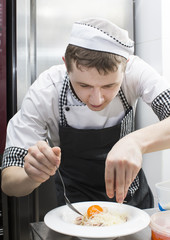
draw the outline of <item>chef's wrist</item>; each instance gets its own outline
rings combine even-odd
[[[153,138],[151,137],[153,136],[148,134],[146,129],[139,129],[141,130],[137,130],[128,135],[127,136],[132,139],[130,140],[133,141],[135,146],[140,150],[142,155],[146,153],[152,152],[153,150],[154,145],[155,143]]]

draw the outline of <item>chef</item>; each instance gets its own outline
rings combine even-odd
[[[33,83],[23,101],[21,108],[8,123],[6,145],[3,157],[2,170],[2,189],[8,196],[23,196],[28,194],[55,174],[57,201],[58,206],[64,204],[63,191],[62,185],[56,170],[59,168],[66,186],[67,195],[71,202],[94,200],[125,202],[131,205],[141,208],[153,207],[153,197],[142,168],[142,158],[143,154],[170,148],[170,84],[146,63],[138,57],[133,55],[134,45],[133,41],[128,37],[128,33],[108,20],[97,18],[90,18],[78,21],[73,24],[70,40],[63,58],[64,64],[52,67],[40,75],[37,80]],[[139,130],[135,131],[134,120],[136,104],[139,97],[150,106],[161,121]]]

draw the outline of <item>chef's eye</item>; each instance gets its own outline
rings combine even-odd
[[[81,87],[86,88],[91,86],[84,84],[80,84]]]
[[[115,86],[115,84],[110,84],[105,86],[101,87],[104,89],[106,89],[111,88]]]

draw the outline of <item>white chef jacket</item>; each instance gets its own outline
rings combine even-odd
[[[59,97],[66,71],[65,64],[54,66],[42,73],[29,89],[23,101],[21,108],[11,120],[9,121],[7,129],[6,149],[12,147],[22,148],[27,150],[30,146],[34,145],[37,141],[49,138],[54,146],[59,146],[60,142],[59,135]],[[130,106],[132,106],[135,111],[137,101],[140,97],[150,106],[155,108],[154,110],[157,115],[162,114],[159,110],[162,109],[162,103],[165,107],[164,118],[170,115],[170,98],[169,94],[170,84],[166,79],[162,77],[151,67],[137,56],[130,56],[125,73],[122,85],[122,89]],[[69,89],[67,93],[67,104],[70,110],[68,111],[64,111],[67,122],[71,127],[82,129],[97,129],[109,127],[118,124],[121,120],[125,113],[121,100],[117,95],[103,111],[92,111],[85,105],[81,101],[77,99],[73,92]],[[163,104],[161,101],[163,95]]]

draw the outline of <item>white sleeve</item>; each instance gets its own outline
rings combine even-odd
[[[6,148],[13,146],[15,146],[26,149],[33,145],[39,140],[45,140],[47,137],[47,127],[46,123],[43,119],[39,110],[40,108],[41,110],[43,105],[39,105],[39,109],[35,106],[35,101],[29,97],[30,95],[31,94],[27,94],[26,98],[25,98],[21,108],[8,123],[7,129]]]
[[[54,83],[52,78],[48,71],[40,75],[40,76],[33,84],[30,88],[23,101],[21,108],[8,123],[7,132],[6,147],[16,146],[22,148],[27,149],[38,141],[47,139],[47,137],[50,137],[52,142],[56,145],[59,141],[58,131],[59,117],[59,113],[58,102],[59,90],[57,84],[59,83]]]

